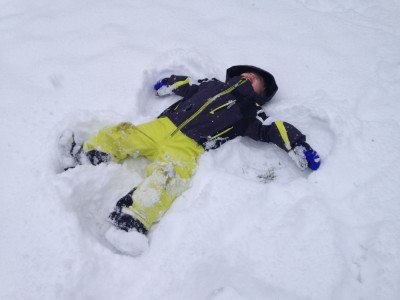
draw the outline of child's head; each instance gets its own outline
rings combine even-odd
[[[256,102],[262,105],[269,101],[274,95],[277,91],[278,87],[273,76],[266,71],[257,67],[249,65],[236,65],[238,66],[233,66],[227,69],[226,76],[226,80],[238,76],[242,76],[249,80],[251,83],[255,92],[261,96]]]
[[[265,91],[265,83],[263,78],[258,74],[254,72],[245,72],[247,73],[243,73],[240,75],[250,81],[255,92],[260,95],[264,95]]]

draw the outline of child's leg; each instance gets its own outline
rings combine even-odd
[[[177,128],[167,119],[158,119],[157,125],[164,129],[154,133],[153,127],[144,126],[139,129],[146,134],[151,133],[151,138],[154,142],[154,146],[158,151],[158,155],[154,157],[148,157],[154,161],[147,168],[147,176],[140,185],[136,187],[131,195],[128,195],[119,201],[110,216],[111,221],[118,227],[126,231],[129,231],[135,228],[141,232],[146,233],[150,228],[169,208],[175,199],[185,191],[190,183],[190,179],[197,165],[197,160],[199,156],[204,150],[197,143],[180,132],[177,132],[172,138],[171,134]]]
[[[149,157],[154,156],[156,153],[153,140],[141,130],[137,127],[130,123],[125,122],[113,127],[107,127],[100,130],[98,134],[94,136],[89,140],[84,143],[83,150],[89,156],[94,151],[98,153],[106,153],[110,155],[113,161],[119,162],[128,157],[140,154]]]
[[[190,182],[190,178],[182,178],[174,172],[171,167],[169,171],[170,166],[161,164],[156,162],[149,165],[149,169],[151,173],[136,189],[132,196],[133,204],[129,207],[122,211],[132,215],[136,218],[148,229],[169,209],[175,199],[183,193],[188,187]]]
[[[186,161],[182,160],[178,162],[167,161],[166,157],[172,156],[164,153],[159,160],[148,165],[146,172],[147,176],[138,186],[119,201],[110,216],[111,221],[118,227],[126,231],[129,231],[135,228],[140,232],[145,233],[150,229],[153,224],[159,220],[162,216],[170,207],[175,199],[181,195],[189,186],[191,177],[196,167],[196,157],[189,157]]]
[[[147,168],[147,177],[134,189],[121,199],[118,202],[114,210],[110,215],[111,220],[118,228],[129,231],[135,228],[140,232],[145,233],[150,229],[151,225],[157,221],[169,208],[172,204],[174,200],[186,190],[190,182],[190,178],[181,178],[174,170],[172,165],[161,162],[153,162]]]

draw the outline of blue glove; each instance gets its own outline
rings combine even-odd
[[[169,79],[165,78],[163,79],[162,79],[156,82],[155,86],[154,84],[154,88],[157,92],[161,87],[166,86],[167,86],[167,80]]]
[[[305,151],[304,149],[304,154],[308,163],[308,167],[312,170],[316,171],[319,167],[321,162],[321,160],[318,154],[315,150],[310,150],[306,149]]]
[[[174,89],[174,85],[170,86],[168,86],[167,81],[168,83],[168,78],[166,78],[159,80],[154,86],[155,91],[156,89],[156,94],[159,96],[164,96],[172,94],[172,90]]]
[[[319,156],[317,152],[311,148],[311,146],[304,141],[301,141],[297,143],[297,144],[293,149],[289,151],[289,155],[295,162],[298,167],[302,170],[309,168],[314,171],[318,169],[320,165],[321,161]]]

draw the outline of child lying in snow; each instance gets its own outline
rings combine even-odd
[[[270,100],[278,89],[273,76],[264,70],[253,66],[239,65],[227,69],[226,83],[215,79],[193,82],[189,77],[172,75],[157,82],[154,87],[158,96],[173,94],[179,95],[183,98],[172,105],[153,121],[136,126],[130,123],[121,123],[114,127],[105,128],[82,145],[77,145],[73,140],[69,153],[75,159],[73,167],[88,160],[94,165],[110,161],[119,162],[130,156],[142,155],[153,161],[146,168],[147,176],[144,181],[119,200],[109,218],[114,225],[106,234],[107,239],[120,251],[131,254],[138,254],[137,242],[146,240],[145,236],[151,227],[168,209],[176,198],[186,189],[195,170],[199,156],[205,151],[217,148],[224,143],[238,136],[247,136],[255,140],[274,144],[286,151],[300,169],[317,170],[320,164],[320,157],[306,142],[303,134],[291,124],[281,121],[271,121],[261,106]]]

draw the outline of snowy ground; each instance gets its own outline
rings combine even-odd
[[[142,299],[222,300],[255,299],[333,299],[400,300],[400,190],[399,186],[400,132],[400,3],[396,0],[386,0],[188,1],[0,0],[0,130],[1,134],[0,239],[0,299]],[[280,90],[266,110],[275,117],[292,123],[307,134],[309,142],[321,153],[323,164],[316,173],[298,171],[287,155],[275,147],[245,139],[237,139],[203,156],[190,190],[184,193],[150,234],[150,248],[142,257],[134,258],[117,254],[105,242],[104,233],[108,227],[106,218],[116,201],[143,178],[144,158],[119,165],[82,166],[61,174],[57,162],[56,141],[62,131],[69,128],[79,132],[79,138],[85,139],[104,125],[124,121],[139,123],[150,120],[177,98],[157,99],[150,88],[156,80],[171,73],[224,79],[225,69],[236,64],[253,64],[267,69],[276,77]]]

